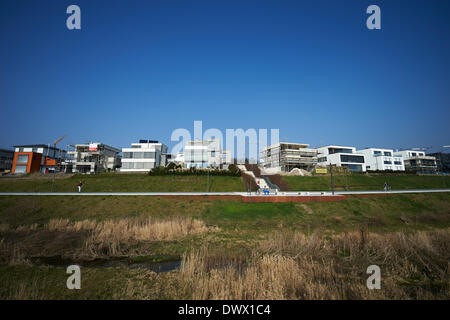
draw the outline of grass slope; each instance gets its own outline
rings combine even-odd
[[[150,176],[143,174],[100,174],[96,175],[78,175],[60,178],[55,179],[55,192],[77,192],[76,186],[80,180],[83,182],[83,192],[203,192],[207,191],[207,176]],[[0,192],[50,192],[52,187],[52,176],[26,176],[22,178],[6,178],[0,179]],[[210,176],[209,185],[209,191],[214,192],[245,191],[243,181],[241,177],[219,176]]]
[[[450,177],[444,176],[411,176],[401,175],[397,176],[391,175],[382,176],[376,175],[369,175],[353,174],[346,177],[342,175],[333,177],[335,190],[345,190],[347,184],[349,190],[383,190],[385,181],[391,185],[391,190],[414,189],[427,189],[450,188]],[[296,191],[322,191],[331,190],[331,180],[329,175],[325,176],[283,176],[283,179],[288,182],[291,190]]]

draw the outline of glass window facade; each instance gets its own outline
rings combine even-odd
[[[340,155],[341,162],[345,162],[360,163],[364,163],[364,156],[358,155]]]
[[[25,165],[16,165],[15,169],[15,173],[26,173],[27,166]]]
[[[353,150],[352,149],[342,148],[328,148],[328,150],[329,154],[340,153],[353,153]]]
[[[18,155],[17,159],[17,163],[28,163],[28,161],[29,155]]]
[[[342,166],[347,168],[352,171],[361,172],[362,172],[362,165],[352,164],[343,164]]]

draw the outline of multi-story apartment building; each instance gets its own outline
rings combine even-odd
[[[2,172],[7,171],[12,169],[12,167],[14,156],[14,150],[0,149],[0,172]]]
[[[39,172],[45,173],[57,171],[60,169],[62,161],[66,159],[66,151],[54,147],[49,145],[41,144],[37,144],[35,145],[24,145],[14,146],[15,150],[12,168],[12,173],[28,173]]]
[[[132,143],[130,148],[122,148],[122,166],[120,170],[122,172],[144,172],[149,171],[154,168],[161,166],[166,166],[167,162],[167,146],[164,144],[154,140],[140,140],[139,143]]]
[[[363,154],[358,154],[355,147],[338,146],[332,145],[317,148],[318,156],[318,166],[331,165],[335,165],[339,167],[345,167],[352,171],[361,172],[366,172],[366,167],[365,158]]]
[[[293,143],[281,142],[266,147],[263,149],[261,157],[261,165],[266,169],[272,168],[282,172],[289,172],[295,168],[303,169],[307,170],[314,167],[317,163],[317,150],[309,148],[309,144]]]
[[[394,156],[394,151],[391,149],[369,148],[358,150],[357,153],[364,155],[365,159],[366,169],[369,171],[383,171],[387,170],[398,171],[405,171],[403,157],[399,156]]]
[[[64,171],[68,173],[84,173],[93,174],[108,171],[113,171],[120,167],[121,161],[119,154],[121,150],[99,142],[94,143],[90,143],[80,144],[75,145],[73,150],[68,151],[68,156],[67,160],[63,162]]]
[[[400,156],[403,158],[406,171],[411,171],[428,174],[433,174],[437,172],[437,167],[436,158],[433,156],[428,156],[424,154],[426,153],[422,151],[412,150],[402,150],[394,152],[394,156]]]
[[[207,140],[190,140],[186,142],[184,149],[184,164],[186,168],[196,167],[197,168],[221,168],[226,169],[231,162],[229,150],[222,150],[221,148],[220,139],[209,139]]]

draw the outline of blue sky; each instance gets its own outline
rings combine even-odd
[[[203,120],[203,129],[280,128],[280,140],[307,143],[316,146],[328,144],[400,148],[450,145],[450,1],[401,1],[397,0],[345,1],[312,0],[304,1],[261,1],[231,0],[226,1],[166,0],[161,1],[45,0],[38,1],[6,0],[0,2],[0,148],[17,144],[50,143],[64,134],[69,134],[61,144],[99,141],[123,148],[140,139],[157,139],[173,147],[169,137],[175,128],[185,128],[193,132],[193,120]],[[66,28],[66,8],[72,4],[80,5],[82,15],[82,30],[71,31]],[[380,5],[382,30],[366,29],[366,8],[372,4]]]

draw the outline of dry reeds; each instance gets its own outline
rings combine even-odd
[[[450,298],[449,286],[450,282],[449,262],[450,252],[450,230],[439,230],[431,232],[421,231],[409,234],[399,232],[382,235],[370,233],[364,231],[334,235],[330,237],[320,236],[316,233],[310,236],[306,236],[300,233],[277,233],[259,244],[245,268],[234,266],[208,269],[208,252],[206,248],[195,250],[184,256],[180,273],[180,281],[184,294],[190,295],[194,299],[446,299]],[[366,272],[368,266],[374,264],[381,268],[382,284],[381,290],[369,290],[366,285],[366,281],[369,276]]]
[[[100,241],[116,240],[121,241],[126,241],[132,239],[139,241],[167,240],[171,240],[188,235],[197,234],[207,232],[213,230],[205,225],[203,221],[192,219],[179,218],[170,220],[157,220],[152,218],[148,218],[144,220],[132,219],[111,220],[100,222],[96,222],[92,220],[84,220],[71,223],[68,219],[59,219],[51,220],[46,227],[49,231],[70,232],[89,231],[94,239]]]

